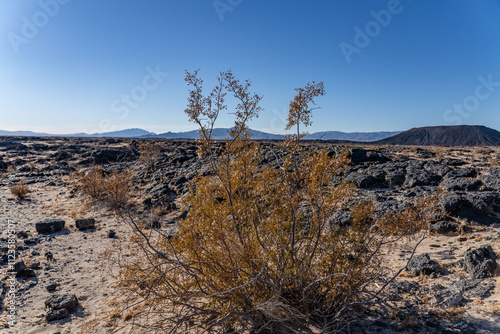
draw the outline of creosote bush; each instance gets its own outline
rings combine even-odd
[[[157,145],[156,146],[154,142],[144,141],[139,143],[140,160],[147,169],[154,169],[156,163],[160,157],[161,155],[161,151]]]
[[[9,188],[11,192],[16,198],[21,200],[26,198],[27,195],[30,191],[29,187],[26,185],[24,181],[20,181],[20,182],[14,185],[10,186],[10,188]]]
[[[344,326],[348,313],[362,306],[382,302],[382,293],[388,282],[399,274],[389,275],[382,262],[381,249],[404,236],[413,236],[435,218],[434,199],[424,198],[400,213],[375,216],[371,203],[361,203],[351,206],[352,218],[346,226],[337,225],[329,220],[337,210],[347,205],[354,194],[353,186],[342,181],[342,174],[350,164],[346,151],[331,158],[326,151],[314,149],[305,150],[300,141],[300,125],[310,125],[311,106],[315,98],[324,94],[323,84],[309,83],[305,88],[297,90],[297,95],[291,103],[287,129],[297,128],[297,134],[288,137],[283,144],[283,153],[276,156],[279,167],[262,165],[263,156],[259,144],[250,140],[247,123],[259,113],[261,96],[250,92],[250,82],[239,83],[230,71],[220,73],[216,86],[207,97],[202,94],[202,81],[196,72],[186,74],[186,81],[191,88],[187,113],[190,120],[200,127],[199,150],[207,159],[212,171],[210,175],[198,178],[182,205],[190,210],[174,235],[141,228],[129,214],[128,221],[134,228],[140,259],[124,258],[120,261],[119,286],[128,296],[139,332],[183,332],[193,326],[203,332],[291,333],[311,326],[329,333]],[[239,102],[234,109],[235,125],[228,133],[229,138],[223,146],[212,140],[212,131],[220,113],[226,110],[225,97],[229,92]]]
[[[90,198],[94,203],[103,205],[112,210],[118,210],[126,208],[129,204],[129,200],[133,186],[132,178],[130,173],[126,171],[120,173],[115,171],[107,174],[102,167],[97,165],[82,173],[78,173],[76,176],[78,183],[77,189],[82,193]]]

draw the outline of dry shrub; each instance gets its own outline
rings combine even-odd
[[[76,179],[79,181],[77,188],[80,192],[88,196],[97,204],[103,204],[110,209],[117,210],[127,207],[133,187],[132,175],[126,171],[120,172],[114,171],[107,174],[101,166],[95,166],[84,173],[80,173],[76,175]]]
[[[10,186],[10,188],[9,188],[11,192],[16,198],[21,200],[26,198],[27,195],[30,191],[29,187],[26,185],[24,181],[20,181],[20,182],[14,185]]]
[[[472,231],[472,229],[469,222],[466,220],[459,220],[459,226],[457,232],[459,235],[464,236],[468,234]]]
[[[483,305],[484,305],[484,300],[482,299],[477,298],[479,299],[474,299],[472,303],[474,305],[478,305],[476,306]]]
[[[154,169],[154,168],[156,164],[161,155],[161,151],[157,144],[153,142],[149,141],[143,141],[139,143],[140,160],[144,165],[147,169]]]
[[[494,314],[500,314],[500,302],[496,302],[491,304],[491,312]]]
[[[221,74],[218,85],[209,97],[201,96],[201,81],[195,74],[187,74],[187,82],[192,86],[187,114],[201,127],[200,153],[206,154],[213,174],[198,178],[193,189],[182,204],[190,209],[175,235],[144,229],[130,217],[128,221],[135,229],[136,252],[142,255],[139,259],[128,258],[120,263],[119,286],[133,302],[134,316],[144,332],[182,332],[192,325],[204,332],[276,332],[291,333],[303,327],[316,326],[326,333],[343,327],[345,318],[353,316],[361,305],[382,303],[382,291],[397,274],[389,276],[382,264],[381,249],[404,236],[410,236],[424,228],[436,213],[430,206],[436,204],[434,199],[424,198],[402,212],[375,217],[371,203],[362,203],[351,207],[352,219],[346,227],[331,223],[329,218],[353,196],[353,188],[340,180],[349,163],[346,152],[330,158],[325,150],[303,150],[298,124],[309,124],[309,105],[315,96],[323,95],[322,85],[310,84],[299,90],[292,104],[288,127],[297,126],[297,134],[285,141],[282,156],[277,156],[279,168],[262,165],[263,155],[258,144],[250,141],[245,122],[257,115],[260,97],[249,93],[250,83],[240,84],[229,71]],[[221,150],[211,139],[211,132],[219,111],[224,110],[224,89],[232,93],[237,100],[235,128],[228,133],[231,137]],[[209,119],[208,124],[203,124],[202,119]]]
[[[439,317],[446,320],[451,321],[463,320],[463,314],[466,310],[462,307],[449,307],[445,309],[432,309],[437,313],[438,317]]]
[[[497,151],[495,155],[494,153],[491,158],[488,161],[490,167],[499,167],[500,165],[500,155]]]
[[[121,310],[117,308],[115,308],[109,312],[109,316],[110,320],[114,320],[122,317]]]

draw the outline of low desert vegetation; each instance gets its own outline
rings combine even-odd
[[[14,185],[10,186],[10,191],[16,198],[20,200],[25,199],[30,191],[29,187],[26,185],[24,181],[20,181],[20,182]]]
[[[494,314],[500,314],[500,302],[496,302],[491,304],[491,312]]]
[[[133,257],[114,255],[121,272],[117,275],[120,293],[127,297],[124,311],[139,332],[181,333],[194,328],[198,332],[249,333],[291,333],[314,327],[326,333],[344,329],[363,308],[385,303],[384,289],[400,272],[391,272],[383,266],[381,251],[402,238],[420,238],[429,221],[437,219],[435,198],[421,198],[402,212],[376,215],[370,202],[355,203],[353,186],[342,181],[342,174],[349,165],[348,152],[341,152],[332,157],[325,151],[303,146],[301,128],[310,124],[315,99],[325,93],[323,84],[313,82],[298,90],[290,106],[287,128],[297,130],[283,142],[283,149],[272,166],[262,164],[263,157],[258,143],[251,141],[247,126],[249,121],[258,116],[261,97],[250,91],[251,83],[238,81],[230,71],[220,73],[215,88],[207,95],[203,95],[203,82],[196,71],[185,75],[190,91],[186,112],[190,120],[200,127],[199,153],[205,157],[211,169],[210,175],[197,178],[182,205],[188,212],[175,233],[145,228],[129,211],[120,211],[121,216],[133,227]],[[212,132],[219,115],[228,109],[226,94],[237,104],[232,111],[236,121],[223,146],[213,141]],[[82,176],[83,190],[93,198],[108,201],[108,188],[99,169],[94,169]],[[342,207],[350,207],[351,218],[348,224],[338,225],[331,217]]]
[[[139,147],[140,159],[141,161],[148,170],[153,169],[154,169],[155,165],[160,157],[161,157],[161,151],[159,147],[152,142],[146,141],[144,141],[139,143]]]
[[[90,198],[93,202],[95,204],[103,205],[112,210],[118,210],[126,208],[130,203],[130,198],[133,188],[133,181],[130,173],[126,171],[122,172],[114,171],[110,173],[105,172],[101,166],[97,165],[84,172],[76,174],[75,178],[77,179],[77,190]]]

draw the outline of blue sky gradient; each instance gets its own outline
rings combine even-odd
[[[344,131],[390,131],[430,125],[475,124],[500,129],[500,0],[392,0],[388,1],[370,0],[303,1],[287,0],[143,0],[53,0],[23,1],[8,0],[0,2],[0,129],[41,131],[55,133],[102,132],[137,127],[156,132],[195,130],[183,112],[187,104],[188,88],[184,81],[184,70],[200,69],[208,92],[219,71],[231,68],[238,78],[252,80],[254,91],[263,95],[261,116],[249,125],[254,129],[283,134],[288,104],[294,94],[293,88],[302,87],[309,81],[324,81],[327,94],[317,99],[319,110],[315,110],[309,132],[333,130]],[[225,116],[218,122],[220,127],[232,126],[231,116]]]

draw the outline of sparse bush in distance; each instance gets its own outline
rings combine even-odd
[[[154,169],[156,163],[160,157],[161,155],[161,151],[159,147],[152,142],[147,141],[143,141],[139,143],[140,160],[144,165],[147,169]]]
[[[30,191],[29,187],[26,185],[24,181],[20,181],[20,182],[14,185],[10,186],[10,188],[9,188],[11,192],[16,198],[21,200],[26,198],[27,195]]]
[[[190,120],[200,127],[199,149],[211,166],[212,175],[197,178],[195,185],[183,204],[190,210],[174,236],[158,231],[145,231],[131,218],[130,223],[135,227],[138,259],[129,258],[120,264],[119,286],[129,299],[135,323],[145,332],[181,333],[193,327],[202,332],[243,333],[292,333],[299,329],[314,327],[326,333],[341,329],[362,305],[383,303],[383,290],[403,269],[390,275],[383,265],[380,250],[403,237],[414,236],[436,217],[434,199],[422,198],[402,212],[375,216],[370,202],[351,206],[352,220],[344,227],[330,221],[333,214],[348,203],[354,192],[352,186],[342,181],[341,174],[348,168],[349,160],[346,151],[331,158],[325,150],[304,149],[300,141],[300,125],[310,125],[310,115],[315,98],[325,93],[322,84],[311,83],[299,90],[291,103],[287,128],[295,127],[298,133],[288,137],[283,146],[285,153],[278,157],[279,168],[261,164],[263,156],[259,144],[250,140],[247,124],[251,119],[258,116],[260,96],[250,92],[250,81],[240,83],[230,71],[220,73],[216,86],[207,97],[202,94],[202,81],[196,72],[186,74],[186,81],[191,88],[187,113]],[[225,97],[228,92],[238,103],[233,111],[236,119],[225,145],[219,146],[212,139],[212,131],[220,113],[226,110]]]
[[[76,177],[79,182],[77,188],[80,192],[88,196],[96,203],[103,204],[110,209],[115,210],[126,208],[129,203],[130,194],[133,188],[133,184],[131,174],[126,171],[120,173],[115,171],[111,173],[106,173],[101,166],[96,165],[84,173],[79,173]]]

